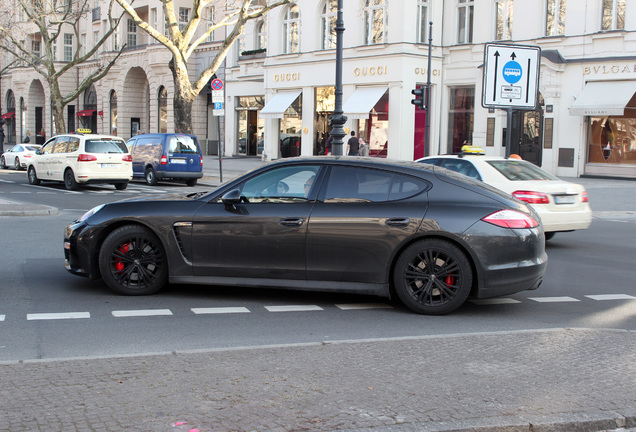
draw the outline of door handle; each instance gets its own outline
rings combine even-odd
[[[390,218],[392,219],[387,219],[385,222],[386,225],[393,227],[404,227],[409,225],[410,219],[408,218]]]
[[[279,224],[283,226],[296,227],[300,227],[303,223],[303,219],[301,218],[285,218],[280,220]]]

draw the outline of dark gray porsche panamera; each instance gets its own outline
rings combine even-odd
[[[98,206],[67,226],[64,239],[65,267],[72,273],[96,279],[101,277],[112,290],[125,295],[152,295],[169,283],[238,286],[251,286],[361,293],[387,297],[395,293],[408,308],[423,314],[444,314],[457,309],[470,295],[483,299],[538,288],[546,268],[545,237],[539,218],[529,206],[491,187],[439,167],[410,162],[344,157],[282,159],[250,172],[210,192],[126,200]]]

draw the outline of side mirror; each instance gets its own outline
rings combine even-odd
[[[239,204],[241,201],[241,191],[238,189],[233,189],[222,196],[221,199],[225,206],[228,207],[234,207],[234,205]]]
[[[44,153],[41,152],[41,149],[38,148],[35,152],[36,155],[40,155]]]

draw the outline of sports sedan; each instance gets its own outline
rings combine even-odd
[[[102,279],[114,292],[129,295],[153,294],[170,283],[272,287],[306,290],[360,293],[388,297],[394,293],[413,311],[425,314],[446,314],[460,307],[470,295],[481,298],[505,295],[539,287],[547,264],[543,229],[535,212],[530,207],[493,188],[450,171],[417,163],[342,157],[289,158],[254,170],[211,192],[133,199],[100,205],[66,227],[64,241],[65,267],[73,274]]]
[[[41,146],[42,145],[21,144],[17,144],[8,151],[4,153],[0,156],[0,168],[5,169],[12,165],[15,170],[19,170],[26,168],[28,160],[30,159]]]
[[[512,195],[518,199],[531,205],[537,212],[541,219],[548,240],[558,232],[563,232],[586,229],[590,226],[592,219],[592,213],[589,203],[588,194],[583,186],[562,180],[550,174],[533,164],[520,159],[481,155],[443,155],[422,158],[417,161],[440,166],[482,181]]]

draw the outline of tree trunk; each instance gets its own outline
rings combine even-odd
[[[191,83],[187,73],[187,67],[183,64],[177,65],[174,59],[169,62],[169,66],[173,74],[174,86],[174,96],[173,100],[174,116],[174,125],[176,133],[184,133],[193,134],[192,119],[192,108],[194,100],[196,96],[192,90]]]

